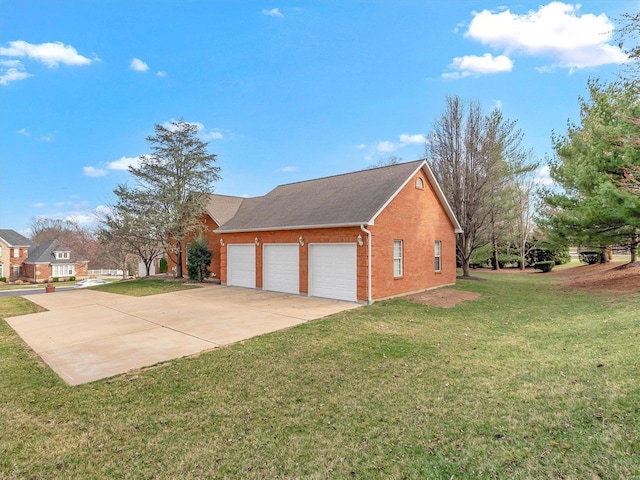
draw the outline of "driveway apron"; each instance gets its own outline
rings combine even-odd
[[[272,332],[359,306],[353,303],[234,287],[208,285],[200,288],[144,297],[135,297],[113,294],[92,290],[79,290],[49,294],[30,295],[28,299],[44,307],[49,311],[5,319],[9,324],[38,355],[68,384],[77,385],[101,379],[165,361],[191,355],[266,333]]]

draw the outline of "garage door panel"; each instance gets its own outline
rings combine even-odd
[[[263,257],[263,289],[267,290],[288,293],[299,294],[299,248],[298,244],[264,244]]]
[[[227,245],[227,285],[232,286],[238,286],[252,288],[256,288],[256,271],[255,266],[256,262],[255,253],[255,246],[251,244],[241,245]]]
[[[309,249],[309,273],[310,295],[341,300],[357,301],[357,249],[356,244],[341,243],[343,244],[310,244]]]

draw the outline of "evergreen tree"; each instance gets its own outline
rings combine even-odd
[[[210,272],[207,268],[211,265],[212,253],[205,238],[203,237],[198,237],[193,244],[188,245],[187,250],[187,265],[188,275],[190,279],[202,282],[210,276]]]
[[[624,188],[634,180],[631,176],[640,166],[640,127],[637,121],[640,116],[640,93],[627,81],[604,85],[595,80],[588,83],[590,99],[581,99],[580,125],[569,125],[567,135],[554,137],[554,148],[556,155],[550,166],[550,175],[562,191],[548,190],[543,197],[547,207],[545,225],[555,233],[555,238],[580,245],[598,246],[602,248],[612,244],[627,245],[632,251],[632,261],[636,261],[636,250],[640,240],[640,196],[631,188]]]

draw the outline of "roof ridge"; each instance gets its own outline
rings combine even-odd
[[[305,180],[301,180],[294,182],[282,184],[278,185],[271,190],[272,191],[280,187],[299,184],[304,183],[333,178],[356,174],[371,171],[407,165],[413,163],[421,163],[427,160],[423,158],[421,159],[389,165],[377,166],[379,167],[365,168],[360,170],[348,172],[310,179]]]

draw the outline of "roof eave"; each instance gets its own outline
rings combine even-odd
[[[213,231],[216,233],[244,233],[248,232],[271,231],[307,230],[310,229],[335,228],[343,228],[356,227],[358,228],[362,225],[368,226],[369,225],[373,225],[373,221],[360,221],[360,222],[333,224],[309,225],[290,226],[268,227],[249,228],[231,229],[223,229],[219,228]]]

